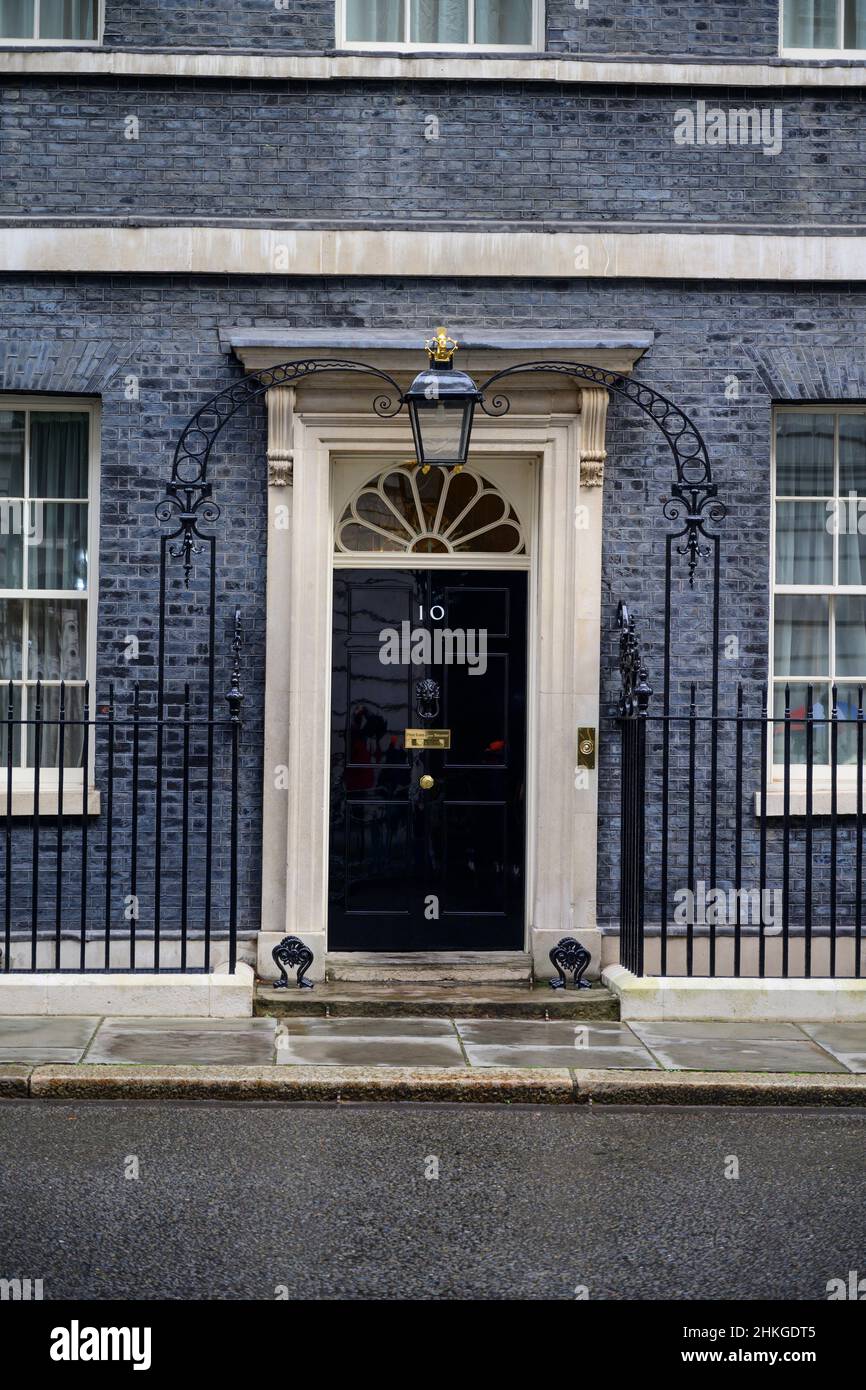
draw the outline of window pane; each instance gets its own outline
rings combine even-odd
[[[839,417],[839,460],[840,464],[839,487],[840,494],[847,497],[848,493],[852,491],[866,498],[866,415],[842,414]]]
[[[30,496],[45,498],[88,498],[88,416],[79,412],[35,412],[31,413],[30,430],[31,471],[30,476]]]
[[[857,725],[843,723],[838,726],[837,747],[837,764],[856,764],[858,760],[857,749]],[[850,685],[838,685],[837,694],[837,710],[839,720],[858,720],[859,693],[860,688],[857,684]],[[863,746],[864,752],[864,767],[866,767],[866,730],[864,730]]]
[[[784,0],[784,47],[819,48],[835,48],[840,46],[837,30],[837,17],[836,0]]]
[[[31,601],[28,607],[28,644],[29,650],[27,675],[29,679],[65,680],[83,680],[85,676],[86,648],[86,603],[72,600]]]
[[[840,676],[854,676],[866,679],[866,596],[838,596],[835,601],[836,645],[836,673]]]
[[[845,25],[844,46],[847,48],[866,49],[866,0],[846,0],[845,9]]]
[[[829,675],[829,598],[811,595],[776,596],[775,605],[774,651],[774,671],[777,676],[810,676]]]
[[[791,762],[803,764],[807,762],[807,718],[809,685],[797,683],[789,685],[790,738]],[[820,722],[829,718],[829,685],[815,682],[812,686],[812,764],[827,763],[829,755],[829,737],[827,723]],[[785,742],[785,683],[777,683],[774,688],[774,717],[782,722],[774,724],[774,763],[784,762]]]
[[[20,679],[22,675],[23,604],[20,600],[2,599],[0,603],[0,684],[13,679]]]
[[[532,0],[475,0],[475,41],[480,44],[519,44],[530,45],[532,41]]]
[[[0,0],[0,38],[34,38],[34,0]]]
[[[779,412],[776,417],[776,496],[830,496],[833,492],[834,419],[833,413]]]
[[[97,0],[41,0],[40,10],[39,33],[40,38],[57,39],[94,39],[96,35],[96,10]]]
[[[81,504],[69,503],[44,503],[36,501],[31,503],[32,538],[28,555],[28,587],[38,589],[83,590],[87,588],[87,507]]]
[[[25,412],[11,411],[0,411],[0,498],[22,497],[24,488]]]
[[[866,510],[855,515],[845,528],[845,515],[851,516],[850,506],[846,509],[840,509],[839,564],[839,583],[845,585],[866,586]],[[858,519],[864,528],[864,534],[860,534],[857,529]]]
[[[403,42],[403,0],[347,0],[347,41],[368,42]]]
[[[26,513],[25,503],[5,503],[0,499],[0,588],[13,589],[21,588],[23,584],[23,571],[24,529],[22,521]]]
[[[84,691],[82,685],[65,688],[64,694],[66,723],[63,741],[63,765],[67,768],[83,766],[84,728],[79,721],[83,721]],[[55,768],[59,767],[60,737],[59,723],[51,723],[59,720],[60,706],[60,690],[58,686],[48,686],[41,689],[41,713],[43,722],[40,731],[40,767]],[[34,767],[36,759],[36,727],[29,724],[27,732],[27,766]],[[81,805],[81,793],[74,799],[76,793],[66,786],[64,792],[64,810],[74,811],[75,807]],[[35,716],[35,689],[30,687],[28,697],[29,719]]]
[[[411,0],[410,34],[412,43],[468,43],[468,0]]]
[[[0,685],[0,787],[5,795],[6,786],[5,777],[8,769],[9,751],[8,729],[9,693],[9,685]],[[20,724],[13,723],[12,746],[12,763],[17,766],[20,762]],[[21,686],[13,686],[12,691],[12,708],[13,722],[21,718]]]
[[[782,584],[804,584],[816,585],[832,583],[832,529],[835,518],[822,501],[810,502],[778,502],[776,518],[776,582]]]

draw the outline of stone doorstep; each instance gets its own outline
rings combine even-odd
[[[357,982],[387,984],[424,983],[442,985],[465,985],[521,983],[527,988],[532,984],[532,957],[526,952],[452,952],[408,953],[328,952],[324,963],[328,982]]]
[[[257,983],[253,1007],[254,1015],[260,1017],[402,1017],[533,1019],[619,1020],[618,1000],[609,990],[597,984],[588,990],[554,990],[545,982],[528,989],[525,985],[434,985],[422,983],[389,984],[330,981],[318,984],[311,990],[291,987],[278,990],[268,983]]]
[[[447,1069],[245,1066],[92,1065],[0,1065],[0,1099],[119,1100],[206,1100],[299,1103],[322,1102],[435,1102],[442,1103],[670,1105],[866,1107],[866,1075],[834,1074],[826,1075],[682,1072],[677,1073],[519,1068]]]

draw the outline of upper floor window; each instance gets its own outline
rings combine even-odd
[[[820,51],[831,53],[866,51],[866,0],[783,0],[783,47],[785,51],[801,50],[811,52]]]
[[[836,689],[839,720],[856,720],[860,686],[866,686],[866,407],[827,409],[816,407],[777,409],[775,433],[773,706],[776,717],[784,715],[786,685],[790,690],[792,761],[805,762],[806,734],[805,717],[810,686],[815,720],[829,719],[834,684]],[[838,731],[838,764],[856,763],[856,729],[845,722]],[[814,732],[814,765],[828,764],[830,752],[827,723],[818,723]],[[776,762],[782,761],[783,726],[776,724]]]
[[[88,659],[95,615],[93,574],[96,468],[95,407],[73,402],[41,402],[33,409],[33,398],[1,397],[0,402],[0,767],[4,778],[10,766],[23,774],[34,765],[33,717],[37,682],[41,683],[43,719],[57,721],[62,681],[67,720],[82,719],[85,681],[92,675]],[[67,729],[62,761],[67,768],[81,767],[83,727],[73,724]],[[46,724],[41,749],[41,767],[58,767],[58,725]],[[13,724],[11,754],[8,733],[10,699]]]
[[[540,49],[541,0],[338,0],[341,45],[345,47],[422,48]]]
[[[0,41],[89,42],[97,42],[99,35],[99,0],[0,0]]]

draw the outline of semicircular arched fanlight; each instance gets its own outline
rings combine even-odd
[[[344,554],[397,553],[418,555],[476,553],[519,555],[526,553],[524,529],[516,511],[497,487],[468,466],[458,473],[436,468],[425,474],[412,465],[392,466],[362,485],[350,500],[336,524],[335,549]]]

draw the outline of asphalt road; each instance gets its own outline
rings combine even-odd
[[[275,1299],[278,1289],[291,1298],[572,1299],[581,1285],[592,1299],[825,1299],[827,1280],[866,1270],[866,1111],[455,1106],[287,1106],[0,1102],[0,1278],[43,1278],[45,1298]]]

